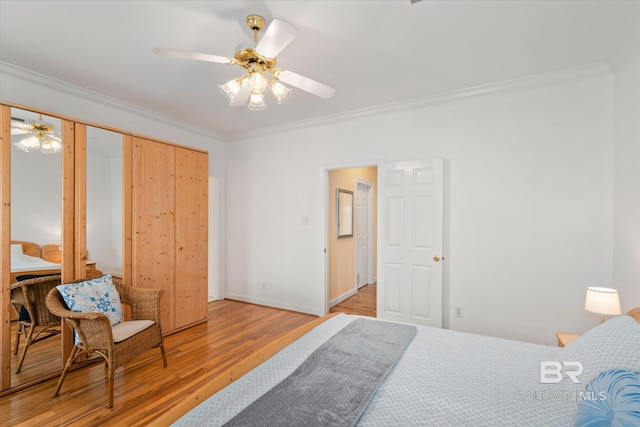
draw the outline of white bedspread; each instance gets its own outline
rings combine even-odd
[[[557,360],[558,348],[475,335],[427,327],[418,327],[418,332],[414,340],[380,388],[357,425],[366,426],[517,426],[573,425],[576,409],[576,403],[570,392],[578,388],[572,384],[540,384],[540,361]],[[286,377],[322,343],[358,316],[340,314],[325,322],[263,364],[214,395],[186,414],[173,425],[180,426],[218,426],[229,420],[243,408]]]
[[[20,254],[22,255],[18,257],[12,256],[11,265],[11,272],[24,272],[42,270],[56,270],[61,268],[60,264],[49,262],[41,258]]]

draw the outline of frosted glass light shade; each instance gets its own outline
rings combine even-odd
[[[27,137],[22,139],[14,145],[19,149],[26,152],[32,151],[40,149],[40,140],[34,135]]]
[[[51,154],[59,152],[62,148],[62,144],[57,140],[53,138],[45,137],[41,141],[41,152],[47,154]]]
[[[291,93],[291,89],[286,87],[278,82],[274,80],[270,81],[271,91],[277,99],[279,104],[281,104],[287,100]]]
[[[264,94],[268,87],[268,83],[261,73],[257,72],[251,73],[250,84],[250,90],[252,94]]]
[[[264,103],[264,98],[262,94],[251,93],[250,97],[250,101],[247,107],[249,109],[252,111],[259,111],[264,110],[267,106],[265,102]]]
[[[228,101],[232,102],[240,90],[240,85],[237,78],[229,81],[223,85],[218,85],[220,91],[224,94]]]

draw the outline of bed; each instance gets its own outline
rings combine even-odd
[[[452,426],[575,425],[580,416],[592,420],[598,410],[606,417],[606,405],[615,403],[620,396],[628,398],[616,407],[620,415],[631,416],[640,426],[640,325],[628,316],[619,316],[597,326],[564,348],[545,346],[428,327],[416,326],[416,332],[406,349],[366,402],[365,408],[356,418],[357,426]],[[210,385],[189,396],[160,422],[177,426],[219,426],[237,420],[251,408],[296,374],[316,351],[363,316],[339,314],[329,317],[269,359],[236,380],[240,373],[232,373],[226,381],[230,384],[218,391],[218,386]],[[631,389],[612,397],[602,395],[603,390],[611,391],[614,383]],[[264,421],[253,425],[274,425],[270,414],[256,418]],[[314,398],[309,402],[301,402],[294,396],[289,405],[315,405]],[[325,384],[321,382],[312,385],[312,392],[320,395]],[[619,381],[611,377],[620,373],[629,374]],[[375,319],[365,318],[374,322],[387,323]],[[278,425],[297,424],[284,421]],[[329,423],[312,423],[308,425],[325,425]]]
[[[11,241],[11,283],[15,283],[18,276],[27,275],[37,275],[60,274],[61,268],[60,260],[61,252],[58,245],[46,245],[42,247],[36,243],[24,241]]]

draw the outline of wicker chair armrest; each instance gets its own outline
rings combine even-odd
[[[98,349],[108,348],[113,345],[113,337],[111,325],[108,318],[105,314],[94,312],[76,312],[69,310],[57,289],[53,288],[47,295],[45,302],[48,310],[55,315],[64,319],[66,324],[77,332],[82,342],[86,347]]]
[[[66,304],[63,300],[58,290],[54,288],[46,295],[45,303],[48,310],[58,317],[69,319],[81,319],[94,320],[104,315],[100,313],[90,312],[76,312],[69,310]]]
[[[115,283],[116,288],[120,297],[122,303],[131,305],[131,310],[132,320],[152,320],[160,324],[160,299],[164,291],[160,289],[152,289],[136,288],[117,283]]]
[[[101,313],[76,313],[79,314],[94,314],[98,316],[86,316],[71,318],[65,318],[65,320],[70,327],[76,331],[82,342],[85,347],[95,349],[108,349],[114,345],[112,327],[107,316]]]
[[[11,299],[17,301],[18,301],[24,304],[26,300],[24,292],[22,286],[24,285],[20,282],[17,282],[10,285],[10,291]]]

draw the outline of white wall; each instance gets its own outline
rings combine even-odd
[[[209,175],[219,177],[220,181],[222,210],[219,228],[225,230],[224,202],[225,176],[225,144],[215,135],[195,129],[191,126],[177,122],[172,119],[116,100],[104,95],[82,89],[12,65],[0,62],[0,102],[9,102],[111,127],[125,131],[156,138],[191,147],[202,149],[209,152]],[[220,261],[221,269],[218,273],[221,281],[224,285],[224,261]],[[224,257],[225,233],[221,232],[222,247],[219,252]]]
[[[323,315],[325,222],[323,169],[338,164],[362,164],[416,158],[445,157],[445,324],[454,329],[555,345],[555,331],[583,332],[598,323],[598,317],[584,312],[583,305],[587,285],[608,284],[612,278],[612,187],[613,83],[611,73],[600,67],[576,71],[575,78],[555,80],[555,75],[519,89],[511,83],[507,90],[485,90],[483,95],[452,97],[449,101],[417,103],[409,108],[287,130],[279,133],[245,137],[227,146],[227,216],[228,220],[227,297]],[[464,319],[451,317],[455,306],[464,307]],[[309,217],[309,225],[303,225],[301,217]]]
[[[615,131],[614,154],[614,195],[613,204],[614,220],[613,224],[614,238],[613,252],[614,256],[614,268],[613,287],[619,289],[623,312],[640,305],[640,35],[638,31],[625,49],[614,60],[615,82]]]

